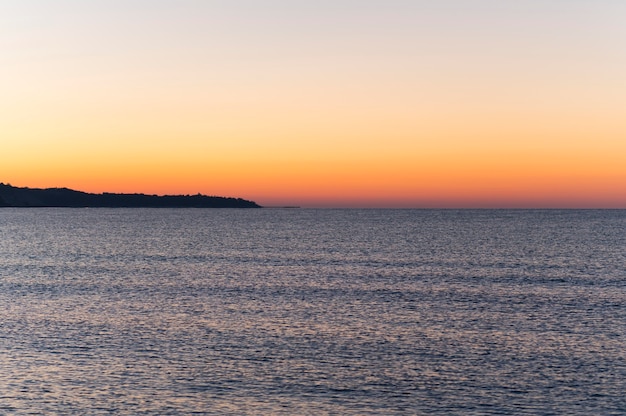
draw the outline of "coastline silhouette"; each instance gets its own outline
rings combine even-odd
[[[150,195],[139,193],[130,194],[118,193],[109,193],[95,194],[64,188],[39,188],[15,187],[8,184],[0,183],[0,207],[91,207],[128,208],[262,208],[256,202],[238,198],[200,195]]]

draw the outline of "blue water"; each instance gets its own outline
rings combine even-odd
[[[458,415],[509,414],[626,414],[626,211],[359,210],[63,209],[0,209],[0,414],[425,414]]]

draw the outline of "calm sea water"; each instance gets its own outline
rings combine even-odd
[[[285,210],[119,209],[1,209],[0,218],[0,414],[465,414],[626,414],[626,211]]]

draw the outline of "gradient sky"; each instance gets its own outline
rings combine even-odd
[[[0,182],[33,187],[67,187],[94,192],[199,193],[248,198],[264,205],[426,207],[626,207],[626,0],[448,0],[426,1],[166,0],[22,0],[0,2]]]

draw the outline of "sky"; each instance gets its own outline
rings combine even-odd
[[[266,206],[341,207],[581,207],[626,208],[626,3],[622,0],[439,0],[435,1],[159,0],[0,0],[0,182],[32,187],[66,187],[92,192],[139,192],[155,194],[202,194],[242,197]]]

